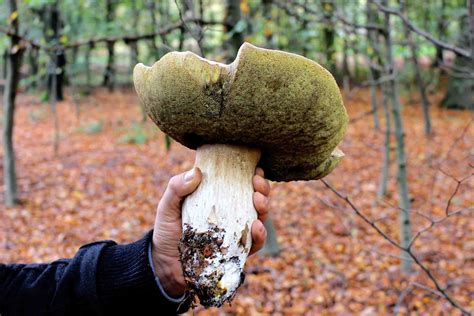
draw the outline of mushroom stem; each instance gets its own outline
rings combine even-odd
[[[202,181],[197,190],[187,197],[182,206],[183,235],[179,247],[185,280],[191,293],[198,296],[202,305],[207,306],[221,306],[224,302],[232,299],[238,287],[242,284],[244,276],[243,268],[251,246],[251,226],[257,215],[253,202],[253,190],[252,179],[261,154],[260,149],[232,145],[215,144],[198,147],[196,155],[195,166],[200,168],[202,172]]]

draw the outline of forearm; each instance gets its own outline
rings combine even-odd
[[[82,246],[73,259],[61,260],[48,264],[16,265],[0,265],[0,315],[71,315],[80,314],[84,315],[107,314],[146,314],[146,311],[155,310],[165,314],[176,314],[179,306],[181,312],[189,308],[189,303],[169,301],[161,292],[156,282],[149,260],[148,254],[151,237],[151,231],[143,238],[133,243],[124,245],[118,245],[111,241],[98,242]]]
[[[63,315],[69,312],[88,314],[96,314],[99,307],[95,282],[97,262],[101,251],[108,243],[103,243],[91,247],[85,246],[80,249],[74,258],[59,260],[49,264],[30,264],[26,265],[16,264],[0,266],[0,314],[5,315]]]

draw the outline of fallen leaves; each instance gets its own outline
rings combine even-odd
[[[174,142],[167,153],[163,136],[150,122],[138,127],[141,114],[134,91],[120,91],[113,94],[98,91],[81,101],[83,122],[77,120],[73,103],[69,100],[58,104],[62,138],[58,155],[53,154],[53,124],[47,106],[36,104],[32,96],[20,96],[16,120],[15,139],[19,187],[23,205],[13,208],[0,207],[0,262],[42,262],[72,256],[82,244],[101,239],[113,239],[119,242],[129,242],[139,238],[152,227],[157,203],[170,177],[191,167],[194,159],[194,153]],[[422,273],[404,277],[399,270],[399,252],[382,239],[318,182],[273,183],[270,205],[281,249],[280,255],[274,258],[254,256],[248,260],[246,281],[231,305],[220,309],[198,310],[198,315],[218,315],[226,313],[241,315],[296,314],[322,315],[347,314],[371,315],[392,314],[396,307],[400,314],[458,314],[433,290],[429,281]],[[430,224],[421,214],[434,218],[443,216],[456,183],[450,176],[460,179],[473,171],[472,148],[474,126],[468,127],[469,113],[433,108],[434,137],[427,139],[423,134],[421,108],[409,106],[404,109],[408,159],[409,187],[413,206],[412,219],[415,232]],[[327,180],[347,195],[389,235],[398,238],[398,218],[395,170],[392,164],[388,196],[381,200],[376,198],[382,160],[383,132],[375,132],[370,116],[351,124],[342,147],[347,157]],[[474,249],[472,212],[451,218],[427,231],[414,243],[416,252],[462,305],[473,309],[472,282],[474,278]],[[473,179],[467,179],[450,202],[450,211],[472,208]],[[356,100],[346,101],[351,118],[367,111],[368,93],[363,90]],[[131,132],[130,137],[139,141],[123,142],[124,133]],[[82,132],[81,128],[89,127],[93,132]]]

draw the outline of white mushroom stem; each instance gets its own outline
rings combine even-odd
[[[181,259],[186,280],[192,292],[197,295],[204,306],[220,306],[227,300],[232,299],[236,290],[241,284],[243,280],[243,268],[251,246],[251,226],[257,215],[253,202],[253,190],[252,179],[261,154],[259,149],[231,145],[215,144],[202,146],[197,149],[195,164],[202,172],[202,181],[196,191],[186,198],[182,207],[183,237],[180,245]]]

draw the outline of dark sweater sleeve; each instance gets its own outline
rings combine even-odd
[[[161,293],[156,283],[148,258],[148,248],[152,233],[150,232],[143,238],[131,244],[119,245],[112,241],[101,241],[82,246],[72,259],[59,260],[49,264],[37,264],[23,265],[19,264],[5,265],[0,265],[0,312],[1,316],[10,315],[104,315],[113,314],[117,315],[128,314],[144,315],[153,314],[174,315],[178,312],[183,312],[189,308],[189,300],[179,304],[168,301]]]

